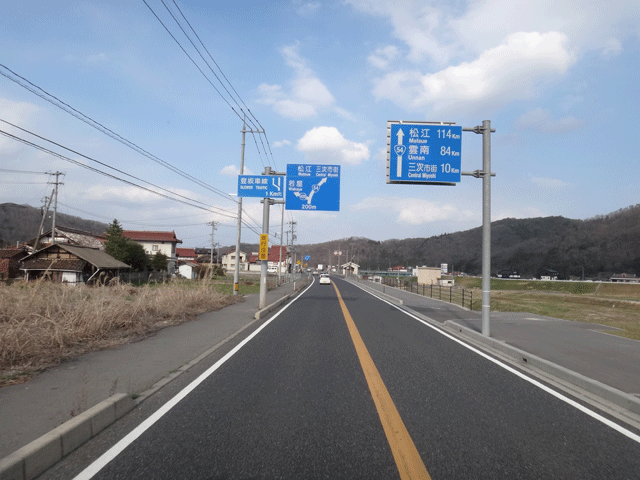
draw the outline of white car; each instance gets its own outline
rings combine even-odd
[[[331,282],[330,278],[328,274],[321,274],[319,280],[319,284],[331,284]]]

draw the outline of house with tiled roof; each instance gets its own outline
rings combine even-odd
[[[199,257],[196,253],[195,248],[183,248],[177,247],[176,250],[176,254],[177,260],[190,260],[194,261]]]
[[[177,245],[183,242],[176,237],[175,231],[142,231],[124,230],[122,235],[142,245],[147,254],[154,255],[157,253],[161,253],[167,256],[169,260],[168,265],[168,272],[173,273],[177,259],[176,252]]]

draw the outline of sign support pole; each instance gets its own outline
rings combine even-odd
[[[268,274],[268,241],[267,244],[267,258],[261,260],[260,288],[259,301],[259,309],[263,309],[266,305],[267,282]],[[264,198],[260,201],[263,203],[263,217],[262,234],[268,236],[269,230],[269,215],[270,205],[278,203],[285,204],[284,200],[278,201],[271,198]],[[272,171],[270,167],[266,166],[263,175],[267,176],[272,175],[281,175],[280,173]]]
[[[491,133],[496,131],[491,128],[491,120],[484,120],[482,126],[478,126],[471,128],[464,128],[463,131],[469,131],[483,135],[483,171],[461,172],[462,175],[470,175],[478,178],[482,177],[483,181],[483,223],[482,230],[483,234],[482,249],[482,335],[490,337],[490,289],[491,267],[491,177],[496,175],[491,170]]]
[[[263,309],[266,305],[267,280],[268,268],[268,260],[261,260],[260,288],[259,303],[259,309]],[[263,220],[262,233],[268,235],[269,229],[269,208],[272,200],[268,198],[265,198],[260,201],[263,203]]]

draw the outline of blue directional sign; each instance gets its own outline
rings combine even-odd
[[[309,255],[305,255],[304,257],[304,261],[309,261],[311,260],[311,256]]]
[[[288,164],[286,180],[286,210],[295,210],[339,211],[340,197],[340,165],[332,165]]]
[[[461,180],[461,147],[462,127],[448,124],[388,122],[387,183],[415,183],[438,184],[454,184]]]
[[[284,198],[285,177],[282,175],[238,175],[238,197],[280,198]]]

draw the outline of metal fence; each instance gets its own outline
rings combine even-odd
[[[418,284],[417,282],[393,277],[382,277],[382,284],[431,298],[436,299],[463,306],[473,311],[473,293],[471,290],[453,286],[449,287],[436,284],[427,285],[425,284]]]

